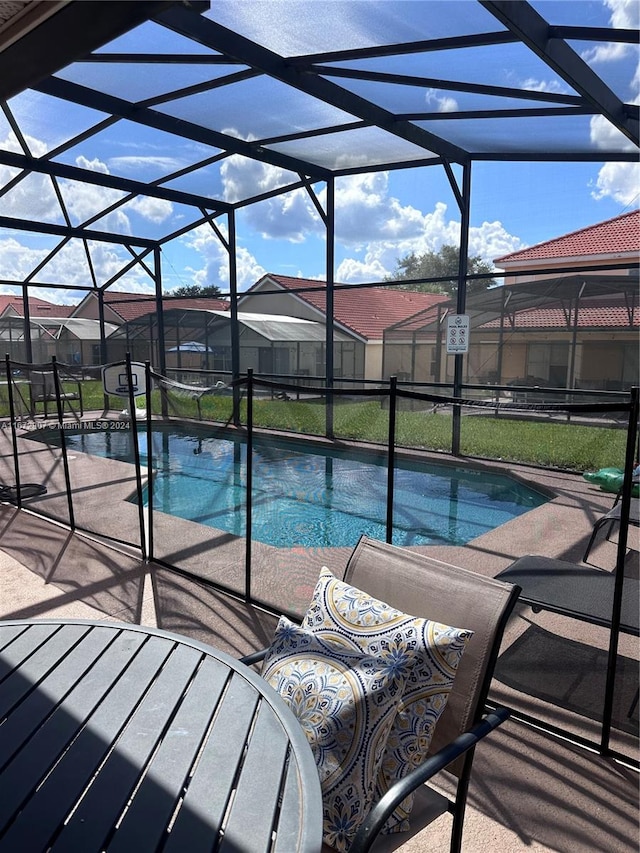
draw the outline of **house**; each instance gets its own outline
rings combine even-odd
[[[145,315],[156,312],[157,306],[156,299],[153,294],[113,291],[105,290],[104,295],[104,317],[105,321],[119,326]],[[229,306],[228,300],[209,297],[184,298],[180,297],[163,296],[163,306],[166,310],[176,307],[207,310],[227,310]],[[91,291],[85,297],[74,309],[72,316],[80,318],[93,319],[99,319],[99,299],[96,291]]]
[[[142,315],[117,327],[107,340],[108,360],[112,362],[123,359],[127,351],[135,361],[150,361],[155,367],[165,363],[168,370],[193,371],[193,376],[183,372],[180,377],[186,382],[198,380],[197,370],[215,371],[217,379],[227,379],[232,370],[232,319],[229,311],[180,307],[163,309],[162,320],[163,335],[159,330],[159,318],[157,313]],[[325,324],[302,318],[274,314],[240,311],[236,316],[238,326],[239,368],[241,374],[253,369],[263,376],[316,376],[324,373]],[[349,353],[353,348],[352,338],[337,330],[334,343],[339,359],[344,345]],[[164,341],[164,351],[160,350],[160,339]]]
[[[560,280],[551,291],[556,300],[546,298],[539,306],[516,311],[510,319],[508,353],[503,353],[502,364],[510,364],[510,379],[535,377],[551,386],[585,388],[596,390],[623,390],[639,383],[639,344],[640,314],[637,264],[640,259],[640,210],[634,210],[496,259],[495,264],[506,272],[505,284],[512,283],[521,289],[529,282],[549,279],[549,270],[555,270],[558,279],[575,279],[574,293],[570,296]],[[483,333],[496,328],[495,320],[481,329]],[[576,277],[576,268],[588,269]],[[515,271],[528,274],[514,276]]]
[[[464,362],[465,383],[516,384],[594,390],[625,390],[639,383],[639,344],[640,316],[638,266],[640,247],[640,211],[634,211],[496,259],[495,264],[505,270],[505,285],[467,298],[466,310],[471,319],[470,347]],[[447,314],[456,312],[452,301],[420,313],[385,330],[385,362],[393,372],[399,364],[412,364],[409,378],[415,381],[452,381],[454,358],[447,355],[443,331]]]
[[[25,335],[24,305],[22,297],[3,293],[0,297],[0,338],[13,361],[41,363],[49,360],[55,355],[61,362],[69,364],[86,364],[99,363],[101,333],[99,325],[95,320],[72,320],[71,316],[75,309],[74,305],[55,304],[39,298],[29,297],[28,303],[30,335]],[[105,330],[107,334],[115,329],[114,325],[107,324]]]
[[[388,287],[361,288],[356,285],[337,285],[334,294],[334,329],[353,341],[350,348],[344,341],[340,348],[340,357],[334,366],[334,376],[338,379],[342,376],[375,381],[388,377],[383,362],[383,341],[385,328],[410,316],[448,300],[446,295],[392,289]],[[317,280],[298,278],[268,273],[239,298],[239,304],[243,312],[274,313],[325,323],[326,319],[326,296],[325,283]]]
[[[640,249],[640,210],[634,210],[613,218],[495,259],[496,266],[505,271],[505,284],[520,283],[548,277],[551,269],[555,275],[571,275],[576,268],[588,266],[593,271],[616,264],[638,264]],[[627,275],[630,271],[624,266],[618,270],[606,269],[608,275]],[[514,272],[526,272],[531,274],[514,276]]]

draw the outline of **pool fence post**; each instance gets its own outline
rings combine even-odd
[[[133,378],[130,352],[126,352],[126,370],[128,390],[129,408],[129,420],[132,439],[137,494],[138,498],[138,514],[140,533],[140,541],[141,555],[144,562],[147,562],[146,529],[144,515],[143,497],[142,488],[142,474],[141,470],[137,428],[137,411],[133,387]]]
[[[393,533],[393,513],[394,491],[395,455],[396,410],[397,400],[397,376],[390,377],[389,402],[388,443],[387,466],[387,495],[386,518],[386,542],[392,545]]]
[[[17,502],[18,507],[21,508],[21,494],[19,464],[19,457],[17,445],[17,435],[15,419],[15,406],[13,394],[13,390],[10,355],[6,352],[5,359],[8,397],[13,451],[14,469],[15,480],[16,486]]]
[[[251,602],[251,536],[252,506],[252,449],[253,427],[253,369],[249,368],[247,372],[247,428],[246,451],[246,514],[245,537],[245,601]]]
[[[603,713],[603,719],[600,750],[604,756],[610,753],[610,740],[617,666],[618,648],[625,575],[625,565],[628,535],[629,518],[633,485],[633,471],[636,460],[636,446],[640,411],[639,400],[639,388],[633,385],[630,394],[629,419],[625,455],[623,483],[620,499],[621,512],[620,516],[610,632]]]
[[[72,531],[76,529],[69,467],[65,431],[63,426],[64,406],[61,395],[61,389],[56,356],[52,356],[52,368],[56,401],[56,406],[58,417],[58,429],[60,433],[61,449],[65,482],[65,486],[67,493],[67,500],[69,515],[69,525]],[[46,396],[46,382],[45,384],[45,398]]]
[[[151,369],[149,361],[145,361],[145,397],[146,419],[147,449],[147,560],[152,562],[154,549],[153,536],[153,456],[151,394]]]

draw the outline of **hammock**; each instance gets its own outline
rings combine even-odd
[[[162,387],[175,393],[179,396],[182,396],[197,400],[208,394],[213,394],[220,393],[229,387],[226,383],[219,381],[212,386],[195,386],[182,383],[163,377],[154,375],[155,382]]]
[[[231,387],[222,381],[217,381],[213,386],[196,386],[178,382],[153,373],[153,378],[157,385],[177,396],[195,400],[197,406],[198,418],[202,418],[200,402],[203,397],[222,393]]]

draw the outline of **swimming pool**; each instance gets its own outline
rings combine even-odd
[[[387,471],[383,458],[357,451],[330,451],[326,448],[258,437],[254,438],[251,531],[253,540],[280,547],[353,547],[361,534],[385,540],[386,523]],[[398,461],[394,481],[393,543],[398,545],[463,544],[546,502],[550,498],[511,477],[466,466]],[[242,537],[246,532],[246,444],[236,436],[189,434],[173,426],[158,429],[152,437],[153,481],[153,509]],[[123,430],[65,432],[67,450],[133,462],[132,432]],[[148,455],[146,432],[138,435],[141,463],[146,467]],[[58,444],[55,434],[37,437]]]

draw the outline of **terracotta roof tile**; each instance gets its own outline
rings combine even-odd
[[[597,298],[592,300],[585,300],[579,309],[577,327],[581,329],[594,328],[606,328],[627,329],[640,327],[640,311],[637,306],[630,319],[629,310],[622,300]],[[523,329],[568,328],[573,326],[573,318],[568,318],[565,309],[559,303],[541,308],[526,309],[515,314],[515,326],[510,325],[507,319],[505,323],[505,328],[518,330]],[[496,328],[500,327],[500,320],[496,319],[484,324],[482,328]]]
[[[155,297],[138,293],[114,292],[105,292],[105,304],[126,322],[133,320],[139,317],[156,311]],[[208,297],[187,298],[173,297],[164,297],[162,306],[167,310],[180,307],[182,308],[212,310],[228,310],[229,304],[227,300]]]
[[[637,255],[640,250],[640,210],[634,210],[608,220],[495,259],[496,264],[536,260],[567,258],[595,255],[613,255],[628,254]]]
[[[62,305],[53,303],[34,297],[29,297],[29,309],[31,316],[40,316],[65,317],[69,316],[76,306],[74,305]],[[5,312],[10,306],[19,316],[23,316],[23,304],[22,295],[2,294],[0,297],[0,314]]]
[[[334,294],[334,317],[337,322],[366,339],[382,339],[384,329],[418,312],[448,299],[447,295],[396,290],[391,288],[377,287],[364,289],[353,286],[345,289],[336,290]],[[288,290],[303,290],[325,286],[322,281],[269,274],[260,280],[267,278]],[[326,308],[326,298],[323,289],[295,294],[300,298],[324,313]]]

